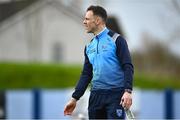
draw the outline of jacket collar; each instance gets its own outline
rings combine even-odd
[[[100,38],[105,35],[110,31],[105,27],[102,31],[95,36],[95,38]]]

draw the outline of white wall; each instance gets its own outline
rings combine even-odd
[[[83,54],[84,47],[86,42],[91,39],[85,32],[83,25],[83,19],[79,17],[79,21],[71,16],[73,15],[68,15],[68,11],[65,13],[58,9],[52,5],[45,4],[38,7],[38,3],[36,6],[21,12],[15,16],[4,22],[0,27],[0,60],[3,61],[33,61],[52,62],[54,61],[53,54],[53,48],[55,44],[60,44],[62,56],[61,62],[68,63],[82,63],[83,59],[84,59]],[[40,2],[39,4],[43,3]]]
[[[70,63],[81,63],[83,60],[83,51],[85,44],[85,40],[86,42],[88,38],[86,36],[85,30],[84,30],[82,21],[78,21],[80,22],[78,23],[70,17],[58,11],[50,6],[43,9],[45,10],[42,11],[43,21],[43,30],[42,34],[43,44],[43,59],[44,61],[48,61],[51,60],[52,50],[52,48],[55,43],[59,43],[62,45],[63,51],[63,62]]]

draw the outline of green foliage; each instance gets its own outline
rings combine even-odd
[[[22,88],[20,89],[29,88],[63,88],[73,86],[75,86],[76,83],[79,78],[81,71],[81,67],[76,65],[71,66],[69,65],[49,64],[15,64],[3,63],[5,64],[0,64],[0,88],[3,89],[9,89]]]
[[[167,88],[176,89],[180,89],[180,80],[175,77],[171,76],[167,76],[163,74],[161,75],[157,75],[159,76],[155,75],[142,73],[135,73],[134,80],[134,86],[144,89],[163,89]]]
[[[42,88],[61,88],[74,87],[79,79],[81,72],[82,66],[80,65],[72,65],[52,64],[28,64],[18,63],[14,64],[10,63],[1,63],[0,66],[0,88],[3,89],[21,89]],[[154,76],[149,74],[139,73],[135,73],[134,80],[134,86],[139,88],[148,89],[161,89],[168,88],[179,89],[180,87],[180,81],[171,77]]]

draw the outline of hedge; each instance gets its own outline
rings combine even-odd
[[[82,67],[81,65],[74,65],[54,64],[48,64],[28,63],[0,63],[0,88],[3,89],[22,89],[43,88],[54,88],[56,89],[61,88],[74,87],[79,79],[81,73]],[[169,78],[164,77],[162,78],[161,76],[155,77],[149,74],[140,73],[136,72],[134,78],[134,86],[139,88],[148,89],[162,89],[167,88],[180,89],[180,80],[176,80],[175,81],[173,77],[167,77]]]
[[[0,66],[0,88],[3,89],[14,89],[19,88],[23,89],[32,88],[64,88],[74,86],[79,78],[81,71],[81,66],[76,65],[72,65],[52,64],[35,64],[33,63],[29,64],[23,63],[25,64],[19,63],[20,64],[5,63],[1,63]]]

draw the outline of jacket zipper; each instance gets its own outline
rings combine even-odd
[[[99,48],[98,50],[99,43],[99,39],[97,37],[97,54],[99,54]]]

